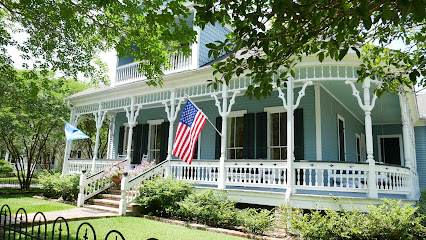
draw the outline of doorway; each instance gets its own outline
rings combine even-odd
[[[380,135],[382,136],[378,136],[379,150],[379,160],[384,163],[398,165],[402,166],[402,139],[401,135]]]

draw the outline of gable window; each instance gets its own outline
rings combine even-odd
[[[244,140],[243,136],[244,132],[244,115],[247,111],[239,111],[235,112],[231,112],[227,119],[228,128],[227,135],[227,159],[244,159],[244,146],[243,148]]]
[[[150,161],[154,160],[159,161],[160,157],[161,143],[161,125],[164,120],[160,119],[162,120],[152,120],[148,121],[149,127],[149,135],[148,140],[149,138],[148,147],[148,157]]]
[[[346,161],[346,153],[345,134],[345,123],[344,118],[339,115],[338,115],[337,119],[338,125],[338,147],[339,157],[339,161]]]

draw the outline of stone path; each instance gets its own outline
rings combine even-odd
[[[59,217],[63,217],[64,218],[68,221],[80,220],[89,219],[109,217],[114,217],[118,216],[117,214],[109,212],[99,210],[84,208],[72,208],[74,209],[62,210],[63,211],[44,212],[44,214],[48,223],[53,222]],[[32,223],[34,217],[36,213],[28,213],[28,223]],[[15,217],[16,216],[12,215],[12,222],[14,222]],[[39,219],[39,215],[36,220],[37,222]],[[3,215],[1,220],[2,222],[3,220]]]

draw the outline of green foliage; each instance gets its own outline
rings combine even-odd
[[[189,18],[189,9],[184,6],[182,0],[173,0],[167,1],[155,0],[97,1],[23,1],[5,0],[0,2],[0,63],[6,62],[1,58],[9,59],[6,47],[7,45],[14,46],[23,51],[24,59],[34,57],[38,60],[33,62],[35,68],[39,68],[63,71],[66,75],[76,77],[78,72],[84,73],[86,77],[91,77],[96,82],[100,81],[108,82],[106,65],[100,60],[98,53],[116,48],[119,56],[132,56],[137,60],[143,60],[142,70],[153,85],[161,83],[162,71],[161,66],[166,66],[171,52],[178,51],[188,55],[190,51],[189,44],[195,41],[196,31],[186,24],[185,18]],[[18,41],[10,34],[12,30],[16,32],[25,32],[28,37],[25,41]],[[164,7],[169,10],[161,11]],[[0,72],[4,69],[0,68]]]
[[[272,211],[264,209],[247,208],[242,210],[237,210],[238,225],[243,226],[247,232],[255,234],[262,234],[267,231],[273,228],[275,224],[275,218]]]
[[[6,160],[2,159],[0,159],[0,177],[7,177],[14,176],[13,170],[14,170],[13,166],[10,165]]]
[[[237,215],[235,207],[235,201],[228,199],[227,193],[219,192],[209,189],[201,192],[195,192],[188,196],[182,201],[178,203],[179,207],[178,215],[186,219],[211,226],[220,227],[234,227],[238,223],[237,219]]]
[[[399,201],[385,199],[384,204],[377,206],[370,206],[368,214],[357,211],[336,211],[332,210],[303,212],[301,209],[291,209],[287,206],[283,206],[280,211],[285,228],[291,233],[305,239],[401,239],[424,239],[426,236],[426,228],[420,224],[423,217],[415,214],[417,208],[414,208],[409,205],[401,205]]]
[[[166,217],[175,215],[179,206],[176,204],[190,194],[192,185],[184,181],[179,181],[173,178],[164,178],[156,177],[153,179],[145,182],[143,186],[140,191],[141,192],[140,197],[136,200],[144,207],[147,212],[159,216],[164,216]]]
[[[421,193],[419,200],[417,204],[418,209],[417,213],[421,215],[426,216],[426,189],[424,189]],[[425,216],[422,220],[422,225],[426,227],[426,218]]]
[[[79,191],[79,175],[71,175],[61,176],[61,173],[48,171],[44,171],[38,178],[41,185],[42,185],[43,195],[50,198],[61,198],[67,201],[74,201],[77,199]]]
[[[274,82],[279,86],[286,81],[288,76],[293,75],[292,68],[307,55],[316,55],[320,63],[326,58],[340,61],[348,54],[349,50],[353,51],[363,62],[358,73],[360,82],[367,77],[384,79],[383,88],[376,93],[380,96],[384,91],[398,91],[401,84],[410,87],[418,83],[426,87],[426,13],[426,0],[391,0],[387,1],[377,0],[350,1],[308,0],[282,0],[276,1],[264,0],[252,1],[242,0],[230,3],[226,0],[197,0],[194,5],[197,10],[196,22],[202,29],[208,24],[218,23],[231,26],[233,30],[225,41],[218,41],[207,45],[210,49],[209,55],[217,57],[224,52],[230,52],[230,56],[225,60],[214,64],[217,75],[214,83],[228,83],[233,77],[242,75],[248,72],[254,81],[245,94],[257,98],[269,96]],[[391,42],[397,39],[407,46],[400,50],[391,50],[387,48]],[[376,43],[375,47],[365,43]],[[283,70],[278,68],[283,65]]]

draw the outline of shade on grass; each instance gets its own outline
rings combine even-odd
[[[149,238],[155,238],[161,240],[238,240],[245,239],[239,237],[193,229],[180,226],[172,225],[143,218],[133,217],[115,217],[111,218],[107,218],[79,221],[69,222],[70,234],[70,240],[75,239],[78,226],[84,222],[89,222],[95,229],[97,239],[105,239],[106,234],[111,230],[117,230],[122,233],[126,240],[145,240]],[[48,225],[48,235],[51,236],[52,225]]]
[[[76,206],[46,200],[36,199],[32,197],[35,194],[11,194],[13,195],[0,194],[0,208],[5,204],[9,205],[12,214],[15,214],[17,210],[21,207],[25,209],[27,213],[34,213],[39,211],[44,212],[58,211],[70,209]]]

